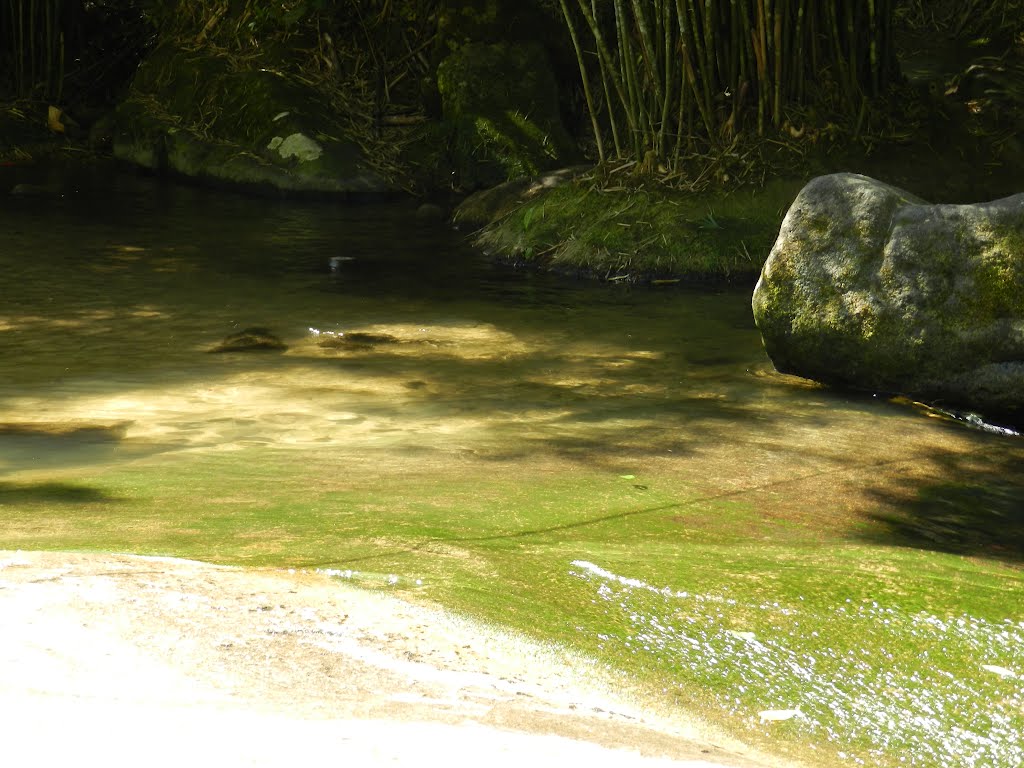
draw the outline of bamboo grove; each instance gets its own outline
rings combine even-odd
[[[56,100],[60,98],[65,71],[65,30],[74,23],[76,13],[81,4],[80,0],[0,0],[0,71],[6,74],[8,82],[0,84],[0,90],[5,90],[18,97],[36,96]]]
[[[558,0],[576,53],[599,160],[615,157],[654,158],[671,163],[678,160],[687,143],[699,136],[712,145],[728,146],[737,134],[754,130],[760,135],[783,124],[789,108],[824,102],[849,116],[857,131],[869,98],[881,92],[893,75],[892,0]]]

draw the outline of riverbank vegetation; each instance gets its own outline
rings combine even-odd
[[[444,127],[436,75],[447,54],[469,43],[538,41],[560,90],[562,115],[586,158],[600,166],[593,178],[612,186],[657,184],[693,194],[759,187],[767,179],[843,168],[893,146],[935,144],[934,131],[947,127],[957,143],[987,142],[994,162],[1019,161],[1024,152],[1012,139],[1024,100],[1019,83],[1024,46],[1024,4],[1019,0],[973,0],[969,4],[912,0],[777,0],[773,3],[670,0],[652,2],[556,0],[490,4],[464,0],[417,3],[382,0],[229,4],[217,0],[110,3],[75,0],[9,0],[0,6],[0,96],[13,118],[25,114],[41,128],[49,105],[88,128],[123,97],[138,64],[155,47],[183,49],[218,70],[258,70],[318,89],[369,162],[398,186],[428,195],[473,179],[451,178],[450,172],[484,150]],[[215,129],[238,112],[208,94],[175,117],[191,130],[223,139]],[[174,75],[150,66],[149,79]]]
[[[880,96],[894,79],[898,70],[893,43],[893,4],[889,1],[832,0],[812,4],[801,0],[706,2],[659,0],[650,4],[618,1],[601,6],[604,18],[583,0],[571,5],[569,0],[559,0],[575,48],[598,160],[629,158],[643,161],[650,172],[658,166],[669,179],[686,174],[680,160],[702,146],[719,152],[734,147],[744,132],[763,137],[772,129],[800,136],[808,127],[801,111],[809,108],[846,115],[854,138],[872,129],[866,124],[870,99]]]
[[[488,223],[476,237],[477,245],[514,263],[613,281],[650,281],[658,285],[674,285],[685,279],[690,282],[755,281],[787,207],[799,189],[799,181],[777,180],[755,189],[740,189],[728,194],[684,195],[653,182],[626,179],[621,186],[590,173],[521,201],[511,211]]]
[[[1013,135],[1024,112],[1024,8],[1011,0],[938,9],[938,4],[874,2],[677,2],[592,4],[559,0],[575,51],[589,124],[589,155],[598,161],[598,171],[557,188],[522,197],[520,206],[486,224],[477,242],[513,261],[615,279],[755,280],[793,195],[813,175],[852,170],[883,178],[936,202],[971,202],[1016,193],[1024,147]],[[713,210],[730,211],[733,238],[714,225]],[[943,45],[959,48],[960,61],[933,58]],[[693,208],[704,208],[712,217],[693,228]],[[780,206],[777,190],[791,190]],[[917,56],[916,69],[900,64]]]

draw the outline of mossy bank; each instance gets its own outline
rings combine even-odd
[[[618,186],[597,183],[590,172],[569,170],[512,183],[471,196],[454,212],[455,225],[467,229],[478,228],[474,241],[493,257],[515,265],[588,276],[611,281],[650,282],[656,284],[730,282],[752,285],[760,272],[788,206],[800,188],[801,182],[783,179],[772,181],[762,188],[696,194],[670,189],[656,183],[640,183]]]

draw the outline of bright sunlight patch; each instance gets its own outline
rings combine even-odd
[[[602,604],[622,630],[600,634],[604,646],[654,658],[681,680],[696,680],[713,689],[722,708],[767,728],[790,727],[831,742],[842,756],[861,766],[884,756],[912,766],[1024,766],[1024,744],[1019,736],[1024,718],[1024,621],[992,622],[970,616],[940,617],[924,611],[907,611],[895,606],[847,601],[829,606],[772,603],[748,604],[724,595],[694,594],[618,575],[589,562],[576,560],[570,573],[593,586],[595,603]]]

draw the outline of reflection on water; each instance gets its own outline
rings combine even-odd
[[[748,289],[710,292],[590,284],[496,267],[467,246],[461,234],[418,221],[409,205],[358,208],[258,199],[165,186],[137,176],[104,173],[76,180],[64,197],[7,198],[0,219],[6,236],[0,257],[4,301],[0,308],[0,427],[0,462],[0,471],[36,470],[42,461],[77,465],[187,450],[233,450],[261,444],[332,453],[352,465],[400,454],[478,462],[482,471],[516,471],[517,463],[588,464],[618,470],[658,472],[709,492],[744,493],[765,518],[784,517],[810,525],[837,514],[875,509],[881,499],[944,481],[950,467],[979,483],[1010,464],[985,462],[993,453],[1019,466],[1018,442],[925,416],[909,407],[833,393],[771,371],[750,317]],[[206,354],[227,336],[248,327],[267,327],[288,346],[279,352]],[[91,439],[115,428],[117,440]]]

